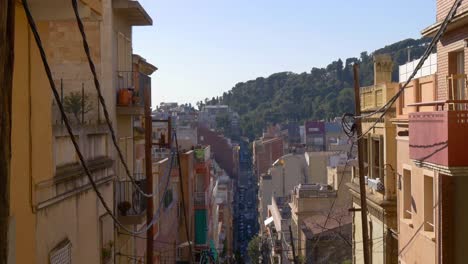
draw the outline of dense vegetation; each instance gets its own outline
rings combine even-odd
[[[267,124],[284,123],[292,121],[302,122],[311,119],[328,119],[340,116],[345,112],[354,112],[353,73],[352,67],[354,63],[359,63],[361,85],[373,85],[373,55],[387,53],[391,55],[395,63],[393,75],[394,81],[398,81],[398,65],[408,62],[408,48],[411,48],[411,59],[419,58],[423,53],[431,39],[417,39],[408,39],[398,42],[377,50],[372,53],[362,52],[359,58],[354,57],[343,60],[334,61],[324,68],[312,68],[310,72],[299,73],[283,72],[273,74],[266,78],[260,77],[256,79],[236,84],[230,91],[226,92],[220,97],[209,99],[196,103],[200,107],[205,104],[226,104],[239,113],[241,119],[240,123],[243,135],[252,138],[258,137]]]

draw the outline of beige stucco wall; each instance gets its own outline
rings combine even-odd
[[[398,154],[398,173],[403,176],[403,169],[411,170],[411,194],[416,210],[413,211],[413,215],[411,220],[403,219],[403,199],[404,177],[402,181],[402,189],[398,191],[398,211],[399,245],[399,259],[404,263],[436,263],[436,247],[435,242],[430,239],[435,236],[435,232],[426,232],[423,230],[424,216],[424,175],[428,176],[432,175],[436,176],[433,172],[415,166],[409,158],[409,144],[408,137],[399,137],[397,141]],[[436,201],[436,195],[433,200]],[[435,184],[436,178],[433,179]]]
[[[309,176],[309,183],[316,183],[327,184],[327,167],[329,158],[335,153],[333,152],[307,152],[304,154],[308,164]]]
[[[267,216],[268,206],[271,202],[272,196],[288,196],[291,190],[298,184],[307,182],[309,178],[309,170],[305,159],[303,155],[291,155],[289,154],[282,157],[284,161],[284,166],[278,164],[270,168],[271,179],[268,180],[264,179],[260,179],[259,195],[261,206],[259,209],[260,216],[259,214],[261,225]]]
[[[10,263],[34,263],[35,259],[36,245],[30,235],[36,232],[35,221],[36,217],[33,211],[33,200],[32,187],[34,183],[33,175],[39,177],[43,174],[50,175],[51,157],[47,153],[52,153],[50,141],[51,137],[50,114],[49,107],[39,108],[44,104],[50,103],[50,93],[43,77],[38,73],[43,68],[37,59],[37,54],[34,43],[30,41],[28,24],[22,7],[18,4],[15,12],[15,58],[13,82],[12,115],[12,150],[10,187],[11,211],[11,225],[10,236],[12,240],[10,244]],[[42,123],[32,119],[37,118],[44,118]],[[38,153],[41,149],[45,152],[41,155],[32,155]],[[32,82],[33,77],[37,78]],[[31,252],[25,255],[24,252]],[[42,136],[43,140],[39,140]]]
[[[387,227],[382,221],[373,215],[369,214],[367,219],[369,223],[368,225],[369,235],[370,233],[369,239],[371,259],[373,264],[381,264],[385,263],[385,252],[384,243],[386,235],[385,231]],[[358,264],[360,263],[364,263],[362,237],[361,212],[354,212],[353,221],[353,241],[354,263]],[[356,203],[352,203],[354,208],[360,208],[360,204]]]
[[[368,139],[367,152],[367,165],[373,159],[375,154],[370,143],[372,138],[380,138],[383,149],[380,164],[382,173],[381,180],[384,182],[385,190],[383,194],[376,191],[372,191],[367,187],[368,221],[368,228],[370,235],[371,255],[372,263],[391,263],[391,247],[388,242],[388,228],[395,228],[395,217],[393,212],[394,208],[391,204],[395,202],[396,196],[396,168],[397,164],[396,131],[396,126],[390,121],[395,115],[392,108],[382,121],[374,125],[374,119],[364,119],[362,123],[362,130],[367,131],[372,126],[374,126],[365,137]],[[398,83],[392,83],[384,82],[380,84],[372,87],[367,87],[368,91],[375,90],[381,90],[381,99],[377,99],[377,93],[372,92],[373,96],[367,97],[367,103],[362,107],[370,111],[380,106],[387,101],[390,97],[394,95],[398,88]],[[362,226],[361,222],[362,216],[360,211],[355,211],[353,218],[353,241],[354,263],[364,263],[362,243]],[[364,173],[365,177],[370,175],[370,171],[366,168]],[[353,207],[360,208],[360,203],[353,202]],[[355,196],[352,200],[359,201],[359,196]],[[385,208],[380,203],[388,203]],[[385,76],[379,76],[380,79],[385,79]],[[361,105],[363,99],[361,94]]]
[[[78,263],[99,263],[101,251],[101,229],[99,220],[101,216],[105,215],[105,211],[93,190],[89,190],[44,209],[40,210],[37,215],[36,251],[37,253],[36,263],[49,264],[49,252],[60,242],[65,239],[69,239],[72,245],[72,261]],[[100,188],[100,191],[108,203],[112,206],[113,196],[113,191],[112,184],[108,183]],[[111,221],[110,226],[101,227],[104,229],[108,229],[112,230],[113,226]]]

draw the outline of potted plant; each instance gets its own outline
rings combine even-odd
[[[123,88],[119,90],[118,97],[118,104],[122,106],[130,106],[132,102],[132,89]]]
[[[112,256],[113,241],[109,241],[101,250],[101,255],[102,261],[103,263],[107,263],[111,260]]]
[[[126,216],[128,211],[131,207],[131,206],[130,202],[126,201],[123,201],[118,204],[118,209],[120,213],[122,216]]]

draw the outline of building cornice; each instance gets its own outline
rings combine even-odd
[[[468,176],[468,166],[458,167],[450,167],[436,164],[428,162],[424,162],[419,160],[412,160],[415,165],[420,168],[423,168],[436,171],[443,174],[450,176]]]
[[[456,15],[448,26],[447,28],[447,32],[459,27],[462,26],[468,22],[468,9],[466,9]],[[425,37],[434,37],[437,32],[440,28],[442,24],[442,21],[440,21],[433,24],[426,28],[421,31],[421,35]]]

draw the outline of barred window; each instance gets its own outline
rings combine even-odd
[[[50,255],[50,264],[71,264],[71,245],[70,241],[67,239],[58,244],[51,252]]]

